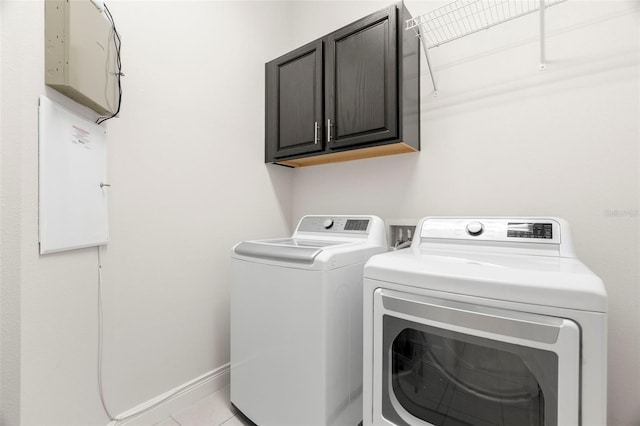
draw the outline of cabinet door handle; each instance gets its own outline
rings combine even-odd
[[[330,143],[331,141],[331,121],[330,117],[327,121],[327,142]]]
[[[314,125],[314,143],[317,145],[319,141],[319,123],[316,121]]]

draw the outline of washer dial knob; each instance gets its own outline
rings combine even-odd
[[[329,229],[334,225],[334,221],[332,219],[328,218],[324,220],[323,225],[325,229]]]
[[[480,222],[475,221],[477,222],[472,222],[468,224],[467,223],[466,229],[467,233],[472,236],[478,236],[482,234],[484,230],[484,225]]]

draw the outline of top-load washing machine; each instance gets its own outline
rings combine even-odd
[[[411,248],[372,257],[364,270],[364,425],[538,425],[543,426],[606,425],[606,293],[602,281],[575,257],[568,223],[558,218],[457,218],[428,217],[419,222]]]
[[[357,425],[362,419],[362,278],[364,264],[371,256],[387,250],[385,227],[381,219],[374,216],[304,216],[291,238],[241,242],[234,247],[232,257],[231,320],[231,402],[245,415],[260,426]]]

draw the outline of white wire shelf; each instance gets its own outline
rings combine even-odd
[[[568,0],[456,0],[420,16],[407,20],[405,30],[413,30],[421,39],[426,57],[429,63],[428,50],[477,32],[488,29],[499,24],[539,11],[540,15],[541,70],[544,69],[545,54],[544,45],[545,20],[544,15],[546,8],[562,3]],[[430,64],[428,64],[432,80],[434,84],[434,94],[438,95]]]
[[[547,8],[567,0],[457,0],[422,15],[406,21],[406,29],[414,29],[429,49],[494,26],[540,10],[541,6]]]

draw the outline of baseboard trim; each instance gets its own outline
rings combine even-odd
[[[109,422],[106,426],[123,426],[132,424],[139,425],[152,425],[164,419],[172,414],[176,413],[189,406],[208,395],[217,391],[229,385],[230,381],[230,364],[227,363],[196,378],[130,409],[116,416],[116,420]]]

